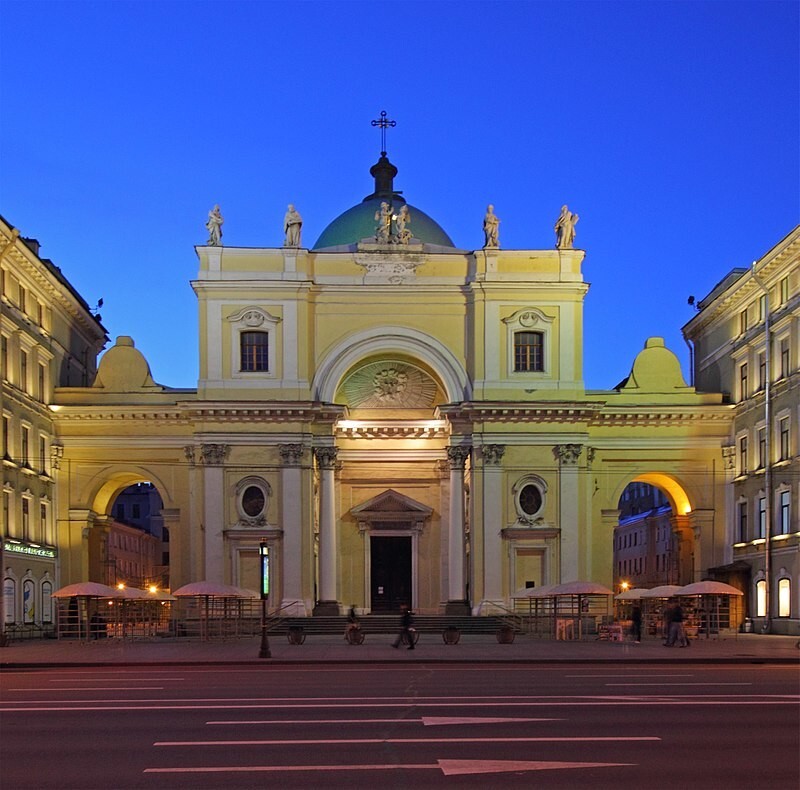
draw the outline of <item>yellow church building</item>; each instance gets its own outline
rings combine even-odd
[[[223,246],[211,220],[209,244],[195,248],[200,266],[193,286],[199,309],[199,378],[196,391],[157,385],[132,338],[122,337],[102,357],[92,386],[56,388],[52,410],[62,456],[56,476],[61,583],[90,579],[99,573],[95,536],[108,533],[115,496],[135,482],[152,481],[164,502],[163,521],[170,535],[171,587],[205,579],[259,589],[259,543],[269,545],[270,608],[296,615],[339,613],[353,605],[366,612],[394,611],[406,603],[420,613],[484,613],[509,604],[517,589],[581,579],[612,585],[613,536],[621,493],[634,480],[661,488],[672,505],[672,528],[679,537],[681,582],[700,580],[708,568],[728,563],[722,446],[730,433],[732,413],[719,394],[698,394],[682,377],[678,360],[659,338],[645,339],[624,383],[608,391],[586,391],[583,380],[584,255],[564,232],[553,250],[504,250],[488,210],[485,247],[470,251],[456,248],[443,227],[394,191],[395,168],[383,154],[372,170],[374,192],[332,221],[311,248],[302,245],[299,213],[288,211],[284,247],[246,248]]]

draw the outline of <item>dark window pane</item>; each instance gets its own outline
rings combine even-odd
[[[543,333],[539,332],[518,332],[514,334],[514,352],[515,358],[514,367],[515,371],[544,371],[543,356]]]
[[[255,517],[262,513],[265,505],[265,499],[263,491],[258,486],[250,486],[246,488],[242,497],[242,508],[248,517]]]
[[[525,486],[520,493],[519,500],[521,509],[528,515],[533,515],[539,511],[542,505],[542,496],[540,490],[534,485],[530,484]]]
[[[240,337],[241,355],[241,371],[268,371],[268,334],[264,332],[243,332]]]

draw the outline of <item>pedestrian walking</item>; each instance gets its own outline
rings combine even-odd
[[[401,642],[407,640],[409,650],[413,650],[415,646],[414,643],[413,616],[408,606],[403,605],[400,625],[401,629],[393,645],[394,648],[398,648]]]

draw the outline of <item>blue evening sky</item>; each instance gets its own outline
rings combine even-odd
[[[626,375],[648,336],[661,335],[687,368],[688,353],[679,329],[692,315],[686,297],[704,295],[734,266],[747,266],[781,239],[799,221],[798,2],[224,2],[48,2],[3,0],[0,45],[0,212],[25,235],[35,237],[90,305],[103,297],[102,317],[111,337],[132,334],[160,384],[195,387],[198,367],[197,308],[189,282],[198,272],[193,245],[206,243],[206,213],[217,202],[225,215],[224,240],[230,246],[281,246],[285,205],[294,201],[305,220],[303,240],[309,247],[329,221],[373,190],[368,170],[378,157],[381,137],[369,123],[385,108],[398,125],[388,133],[388,153],[400,170],[394,186],[444,227],[460,248],[482,246],[481,219],[489,201],[501,219],[501,247],[534,249],[554,246],[553,224],[563,202],[580,215],[575,245],[586,250],[584,377],[589,388],[611,388]]]

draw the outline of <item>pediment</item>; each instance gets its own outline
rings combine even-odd
[[[388,490],[353,508],[351,512],[354,516],[360,519],[378,518],[391,516],[395,518],[401,517],[412,518],[416,520],[428,518],[433,512],[431,508],[389,488]]]

